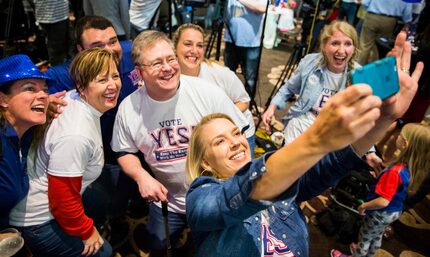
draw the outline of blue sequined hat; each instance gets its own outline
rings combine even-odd
[[[33,63],[27,55],[17,54],[19,55],[14,55],[0,60],[0,87],[1,87],[11,82],[22,79],[34,78],[43,79],[51,79],[50,77],[43,74]]]

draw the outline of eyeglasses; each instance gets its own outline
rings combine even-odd
[[[178,60],[176,56],[171,56],[164,60],[156,60],[152,62],[149,64],[145,64],[141,63],[140,66],[148,67],[154,71],[160,71],[165,63],[169,65],[171,67],[178,64]]]

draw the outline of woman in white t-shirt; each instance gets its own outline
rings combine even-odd
[[[255,127],[253,118],[249,108],[250,97],[247,93],[243,84],[236,74],[229,69],[217,63],[204,58],[205,47],[204,46],[204,29],[197,25],[188,23],[180,26],[175,32],[173,40],[175,46],[179,64],[181,69],[181,73],[189,76],[200,77],[221,88],[232,101],[238,109],[242,112],[249,122],[251,128],[246,131],[246,136],[250,146],[252,157],[254,153],[255,139]]]
[[[76,90],[68,91],[65,98],[68,104],[63,110],[62,114],[50,124],[35,154],[29,154],[28,165],[30,181],[30,187],[28,195],[13,209],[10,215],[10,223],[20,230],[27,244],[34,256],[95,256],[106,257],[112,255],[112,249],[109,243],[102,238],[97,230],[93,225],[93,220],[84,214],[81,196],[85,189],[100,175],[104,162],[100,123],[100,116],[106,111],[115,107],[121,86],[120,76],[118,70],[118,58],[108,51],[98,48],[94,48],[79,53],[73,60],[70,67],[70,75],[76,85]]]

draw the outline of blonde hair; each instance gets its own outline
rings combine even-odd
[[[188,29],[192,29],[197,31],[201,33],[204,40],[205,36],[205,32],[204,29],[200,26],[195,24],[189,23],[187,23],[180,26],[179,26],[173,35],[173,42],[175,49],[178,47],[179,40],[182,35],[183,32]],[[211,66],[214,63],[216,63],[222,66],[224,66],[225,65],[218,61],[209,60],[209,59],[205,57],[202,61]]]
[[[400,151],[398,158],[398,162],[407,164],[410,171],[411,175],[410,183],[408,189],[408,193],[411,194],[415,193],[427,175],[427,173],[430,169],[430,127],[428,126],[416,123],[409,123],[404,126],[399,134],[406,140],[406,147]]]
[[[323,66],[327,65],[327,58],[322,50],[324,46],[334,34],[337,31],[341,32],[351,39],[355,48],[355,50],[351,58],[348,63],[348,72],[354,68],[354,63],[356,60],[358,49],[358,36],[356,31],[354,27],[348,23],[344,21],[335,20],[328,25],[324,27],[324,28],[320,35],[320,47],[324,57],[321,64]]]
[[[88,49],[81,52],[76,55],[71,64],[69,70],[70,76],[76,85],[77,92],[82,92],[89,84],[92,81],[103,71],[110,72],[110,66],[113,62],[119,71],[119,61],[118,56],[114,53],[112,53],[107,50],[99,48],[91,48],[93,49]]]
[[[182,25],[178,27],[173,36],[173,41],[175,48],[176,48],[179,42],[179,40],[183,32],[188,29],[193,29],[201,33],[204,39],[205,35],[205,33],[203,29],[203,28],[198,25],[190,23],[185,23],[187,24],[182,24]]]
[[[165,33],[153,30],[149,30],[141,33],[134,39],[132,46],[132,55],[135,65],[140,66],[141,66],[143,62],[142,49],[144,49],[153,46],[157,43],[161,41],[164,41],[168,43],[171,47],[174,52],[176,51],[172,42],[167,36]]]
[[[207,149],[207,144],[206,144],[202,134],[206,125],[212,121],[216,119],[225,119],[235,124],[233,120],[227,115],[222,113],[215,113],[204,116],[200,121],[193,130],[190,140],[187,157],[186,163],[187,173],[188,182],[190,183],[194,180],[200,176],[204,175],[219,178],[216,171],[210,171],[206,170],[202,167],[202,163]]]

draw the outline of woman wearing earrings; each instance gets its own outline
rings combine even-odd
[[[203,118],[193,131],[187,156],[187,170],[191,185],[186,197],[186,214],[195,242],[196,256],[252,257],[269,256],[309,256],[309,237],[304,216],[299,207],[300,203],[322,193],[330,186],[334,185],[354,168],[358,168],[363,164],[361,157],[375,142],[381,138],[393,121],[403,115],[410,103],[416,91],[423,64],[419,63],[413,73],[409,75],[411,47],[406,41],[406,33],[401,32],[396,41],[396,48],[400,89],[399,93],[385,101],[383,105],[380,99],[372,94],[371,88],[366,85],[353,85],[332,97],[323,108],[313,124],[294,141],[275,152],[269,153],[258,159],[251,161],[248,143],[238,128],[227,115],[219,114],[212,114]]]
[[[111,246],[102,238],[97,230],[93,225],[93,220],[85,215],[80,194],[100,175],[104,163],[100,124],[100,116],[109,109],[115,107],[121,86],[121,82],[118,70],[118,60],[115,55],[103,49],[96,48],[83,51],[74,58],[70,67],[70,74],[76,85],[76,90],[72,90],[67,93],[65,99],[68,103],[61,116],[50,124],[34,156],[30,156],[29,163],[30,188],[28,196],[21,201],[12,211],[10,217],[10,223],[20,230],[34,256],[112,256]]]

